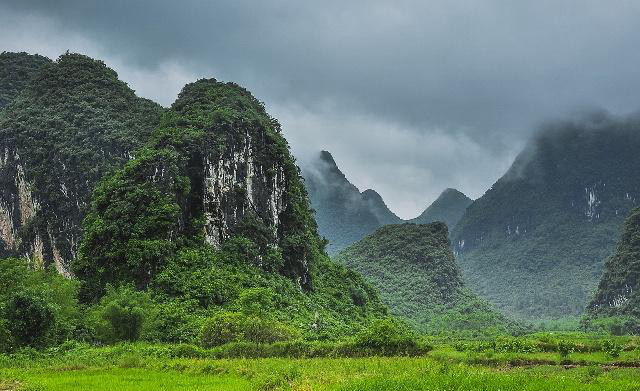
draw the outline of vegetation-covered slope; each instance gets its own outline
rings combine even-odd
[[[635,119],[615,119],[604,115],[585,122],[567,122],[549,126],[529,143],[506,174],[468,208],[452,234],[455,251],[469,285],[509,313],[528,317],[576,315],[582,312],[602,273],[603,261],[614,249],[624,217],[640,198],[640,154],[640,122]]]
[[[426,224],[438,221],[444,222],[451,232],[462,217],[466,209],[473,201],[461,192],[455,189],[448,188],[444,190],[436,200],[419,216],[408,221],[417,224]]]
[[[326,151],[322,151],[316,160],[305,166],[303,172],[312,207],[316,212],[316,218],[320,234],[329,241],[328,253],[335,254],[347,246],[359,240],[379,227],[388,224],[400,223],[401,219],[389,210],[378,193],[369,189],[361,193],[356,186],[350,183],[338,167],[330,153]]]
[[[511,325],[484,301],[478,298],[464,287],[461,274],[455,262],[448,237],[448,231],[445,224],[438,222],[430,224],[420,225],[407,223],[399,225],[388,225],[377,230],[360,241],[345,249],[336,256],[335,260],[360,273],[380,291],[382,300],[389,306],[392,313],[406,319],[425,332],[453,332],[465,330],[488,333],[507,330]]]
[[[177,301],[199,316],[222,310],[239,310],[246,306],[242,299],[248,290],[255,294],[247,305],[269,307],[260,310],[316,338],[353,332],[372,318],[383,316],[386,312],[376,293],[360,276],[329,260],[323,249],[324,242],[318,234],[302,179],[277,122],[251,94],[235,84],[203,79],[185,87],[146,146],[122,168],[105,177],[93,194],[91,208],[84,222],[84,237],[73,270],[82,283],[81,298],[90,303],[104,295],[108,285],[133,284],[136,288],[151,291],[161,301]]]
[[[160,106],[150,101],[140,98],[103,63],[79,54],[65,54],[55,62],[49,62],[38,57],[37,61],[45,63],[8,107],[4,108],[0,123],[0,255],[28,255],[38,264],[47,266],[53,262],[61,273],[68,275],[68,261],[74,258],[81,235],[80,225],[91,193],[95,185],[105,173],[129,160],[134,152],[146,141],[157,124],[162,110]]]
[[[616,251],[613,255],[608,258],[605,264],[605,272],[600,282],[595,296],[589,306],[589,313],[599,315],[630,315],[640,319],[640,208],[635,208],[625,221],[622,231],[622,235]]]
[[[48,58],[38,55],[32,55],[22,52],[23,53],[2,52],[0,55],[0,110],[8,105],[25,87],[34,75],[46,64],[52,62]]]

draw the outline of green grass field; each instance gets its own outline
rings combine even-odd
[[[530,348],[524,342],[508,349],[525,351],[504,351],[504,344],[491,348],[476,341],[464,342],[433,341],[434,349],[427,354],[419,357],[309,358],[265,358],[255,359],[237,358],[225,359],[182,357],[170,357],[159,354],[149,354],[149,345],[125,345],[117,347],[93,348],[89,347],[44,353],[25,352],[10,356],[3,356],[0,362],[0,390],[114,390],[118,391],[141,390],[384,390],[616,390],[640,390],[640,350],[635,339],[626,338],[618,341],[622,349],[616,358],[602,351],[572,352],[565,356],[555,351],[526,352]],[[585,339],[576,342],[579,349],[589,350],[599,342]],[[158,351],[162,351],[162,346],[151,346]]]

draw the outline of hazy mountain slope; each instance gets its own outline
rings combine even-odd
[[[140,98],[103,63],[79,54],[65,54],[55,62],[37,59],[45,63],[24,88],[3,111],[0,122],[0,255],[16,254],[30,256],[36,263],[47,266],[53,262],[61,273],[68,274],[68,262],[75,256],[81,233],[80,226],[93,187],[105,173],[129,160],[134,152],[147,140],[160,119],[162,107],[148,100]]]
[[[335,260],[364,275],[381,293],[381,298],[389,306],[392,313],[405,318],[418,327],[428,332],[451,332],[464,330],[505,331],[512,326],[505,318],[464,287],[462,276],[456,264],[450,246],[447,227],[442,223],[418,225],[414,224],[388,225],[377,230],[338,254]]]
[[[438,198],[419,216],[408,221],[417,224],[425,224],[437,221],[445,222],[451,232],[463,215],[466,209],[473,201],[461,192],[455,189],[448,188],[442,192]]]
[[[380,196],[373,190],[366,190],[361,193],[356,186],[350,183],[338,167],[330,153],[323,150],[315,160],[303,167],[303,175],[305,179],[305,183],[313,209],[315,210],[319,233],[329,241],[328,252],[334,254],[383,225],[401,222],[401,219],[389,210]]]
[[[589,310],[592,314],[601,315],[630,315],[640,318],[640,208],[635,208],[627,218],[622,229],[622,234],[615,253],[606,260],[604,274],[600,282],[595,296],[589,306]]]
[[[483,196],[471,204],[452,233],[455,251],[469,285],[507,312],[521,316],[559,316],[580,314],[602,274],[603,261],[614,249],[623,220],[640,195],[640,123],[635,119],[614,119],[603,115],[584,122],[567,122],[549,126],[531,141],[506,174],[493,185]]]
[[[6,106],[23,90],[34,75],[46,64],[52,61],[45,57],[37,55],[32,55],[22,52],[23,53],[2,52],[0,55],[0,110]]]

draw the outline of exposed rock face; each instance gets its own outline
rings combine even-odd
[[[605,272],[599,284],[596,294],[588,308],[592,314],[603,315],[632,315],[640,318],[640,208],[635,208],[624,223],[621,238],[616,251],[605,263]]]
[[[37,59],[45,64],[29,74],[29,80],[0,115],[0,237],[0,255],[28,256],[36,265],[44,267],[54,264],[60,273],[69,277],[69,262],[75,257],[81,234],[81,223],[93,188],[103,174],[127,161],[149,136],[158,121],[162,109],[150,101],[136,97],[133,91],[117,78],[117,74],[102,63],[77,54],[62,55],[56,62]]]
[[[624,218],[640,199],[640,122],[632,117],[624,119],[599,116],[588,120],[553,124],[536,136],[516,159],[509,171],[480,198],[470,205],[452,233],[454,248],[466,279],[472,288],[484,295],[505,311],[523,317],[555,317],[581,314],[586,306],[602,274],[604,259],[614,251]]]
[[[204,157],[204,193],[203,206],[206,219],[206,239],[208,243],[218,248],[231,234],[231,229],[235,223],[242,219],[248,211],[260,216],[267,225],[271,227],[276,235],[280,217],[284,209],[284,196],[286,181],[283,164],[275,163],[266,167],[262,162],[256,159],[255,153],[256,143],[259,149],[264,149],[266,139],[264,134],[258,134],[257,140],[247,131],[245,137],[237,139],[235,143],[228,145],[222,155],[208,154]]]

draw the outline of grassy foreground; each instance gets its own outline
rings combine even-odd
[[[73,349],[45,354],[24,353],[0,358],[0,390],[116,390],[120,391],[137,390],[583,390],[640,390],[640,350],[631,344],[615,358],[600,351],[586,352],[573,352],[565,356],[554,351],[540,352],[497,351],[475,346],[469,347],[458,344],[436,343],[432,351],[425,355],[417,357],[309,358],[261,358],[257,359],[189,357],[188,350],[184,357],[173,357],[147,353],[149,346],[125,345],[118,347]],[[161,352],[162,346],[153,348]]]

